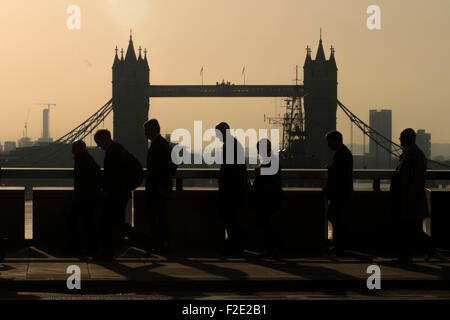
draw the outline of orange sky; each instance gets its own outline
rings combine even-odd
[[[245,64],[247,84],[292,84],[295,77],[295,65],[299,65],[301,81],[306,45],[312,46],[314,57],[318,43],[319,27],[323,28],[323,40],[328,58],[330,45],[335,46],[338,69],[338,98],[367,123],[370,108],[393,109],[393,140],[397,141],[400,130],[405,127],[424,128],[431,132],[433,142],[449,143],[450,97],[448,91],[450,81],[449,0],[403,1],[328,0],[314,1],[290,0],[134,0],[130,1],[108,0],[39,0],[6,0],[1,3],[0,26],[2,32],[0,68],[0,106],[2,114],[0,126],[0,142],[21,138],[28,108],[30,112],[28,135],[36,140],[42,133],[42,107],[32,104],[39,101],[58,104],[51,111],[51,136],[56,138],[73,128],[111,98],[111,69],[116,45],[126,48],[131,26],[136,49],[140,45],[149,49],[150,81],[154,84],[200,84],[199,71],[204,66],[204,84],[212,84],[223,79],[237,84],[242,83],[241,72]],[[234,128],[268,128],[263,114],[273,115],[281,99],[187,99],[151,99],[149,116],[158,118],[165,133],[180,127],[192,129],[194,120],[204,120],[204,128],[225,120]],[[366,7],[374,3],[381,7],[381,30],[369,31],[366,26]],[[81,30],[68,30],[66,9],[72,3],[81,7]],[[344,114],[338,112],[338,127],[348,139],[350,125]],[[355,143],[362,142],[362,135],[354,133]],[[111,120],[105,122],[105,127],[112,128]]]

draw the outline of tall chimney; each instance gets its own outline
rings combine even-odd
[[[49,109],[43,109],[43,131],[42,138],[44,139],[48,139],[49,137]]]

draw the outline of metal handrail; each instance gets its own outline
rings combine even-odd
[[[73,168],[2,168],[2,179],[71,179],[73,176]],[[282,179],[291,180],[304,179],[323,180],[327,178],[327,169],[281,169],[281,175]],[[215,168],[178,168],[175,177],[177,179],[218,179],[219,169]],[[368,180],[377,179],[391,179],[394,170],[390,169],[353,169],[353,175],[354,179]],[[450,180],[450,170],[427,170],[427,180]],[[254,178],[254,169],[248,169],[249,177]]]

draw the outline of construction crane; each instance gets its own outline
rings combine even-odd
[[[24,138],[28,137],[27,136],[27,125],[29,117],[30,112],[30,108],[28,108],[27,114],[24,126],[23,137]]]

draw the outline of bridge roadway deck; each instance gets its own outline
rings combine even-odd
[[[344,299],[352,298],[361,299],[403,298],[408,299],[430,298],[450,299],[450,262],[446,259],[450,256],[450,252],[441,252],[441,256],[425,263],[422,257],[417,257],[413,266],[399,266],[391,264],[388,255],[378,256],[365,253],[351,252],[345,257],[337,257],[326,254],[315,256],[296,256],[288,255],[275,259],[261,259],[251,252],[244,252],[241,256],[227,257],[216,254],[199,254],[191,253],[159,255],[155,254],[149,258],[145,258],[143,252],[133,247],[123,247],[113,262],[91,262],[74,257],[49,254],[33,247],[27,247],[11,254],[0,265],[0,299],[10,297],[19,298],[17,292],[31,292],[41,298],[70,296],[71,292],[66,287],[67,274],[66,270],[69,265],[77,265],[81,268],[82,292],[92,296],[100,294],[106,299],[128,298],[133,299],[147,298],[156,299],[192,298],[197,299]],[[367,266],[377,264],[381,270],[381,282],[382,290],[371,291],[366,288]]]
[[[303,86],[299,85],[245,85],[223,84],[218,84],[216,85],[150,85],[148,88],[148,94],[149,98],[160,97],[284,97],[303,96],[304,92]]]

